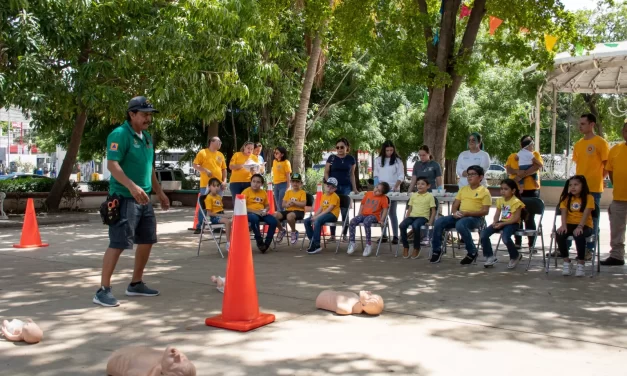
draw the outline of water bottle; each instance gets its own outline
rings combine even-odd
[[[375,176],[373,180],[374,180],[374,186],[376,187],[379,183],[379,178]]]

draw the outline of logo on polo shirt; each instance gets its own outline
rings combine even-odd
[[[588,154],[593,154],[595,152],[595,148],[594,145],[588,145],[586,150]]]
[[[258,197],[254,197],[254,202],[260,203],[264,200],[262,198]]]
[[[329,205],[329,201],[328,200],[324,200],[323,203],[323,205],[328,206]]]
[[[222,206],[222,202],[219,200],[215,200],[214,202],[214,206],[222,207],[220,206]]]
[[[292,202],[296,202],[297,201],[296,198],[292,197],[293,198],[290,198],[291,203]]]
[[[118,149],[118,143],[111,143],[110,148],[111,151],[117,151]]]
[[[576,211],[579,210],[580,210],[581,206],[582,205],[578,202],[573,202],[571,205],[571,209]]]

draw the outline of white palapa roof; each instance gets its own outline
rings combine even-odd
[[[554,69],[547,73],[547,79],[543,90],[552,91],[554,87],[558,92],[577,93],[588,93],[611,94],[627,93],[627,41],[599,44],[591,51],[587,51],[581,56],[572,56],[567,52],[558,54],[554,60]],[[537,63],[522,72],[527,73],[536,71]]]

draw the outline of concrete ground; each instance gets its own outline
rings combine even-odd
[[[558,269],[546,275],[541,268],[541,258],[536,258],[530,271],[526,272],[523,263],[514,271],[507,270],[505,253],[500,253],[501,262],[492,269],[484,269],[482,263],[464,268],[450,254],[445,256],[441,264],[430,265],[424,253],[418,261],[395,258],[385,251],[380,257],[346,256],[344,243],[338,256],[329,250],[319,255],[308,255],[284,244],[266,255],[253,251],[261,311],[276,314],[276,322],[247,334],[206,327],[203,320],[220,312],[222,296],[210,282],[210,276],[225,274],[226,259],[221,259],[213,243],[204,243],[200,257],[196,256],[197,237],[187,230],[192,220],[192,210],[178,208],[166,213],[158,213],[160,242],[155,248],[144,279],[162,294],[155,298],[127,298],[122,294],[131,275],[133,252],[125,252],[118,265],[112,288],[122,304],[119,308],[102,308],[90,302],[98,286],[103,252],[107,244],[107,232],[96,216],[86,224],[41,228],[43,240],[50,243],[50,248],[20,250],[10,247],[21,237],[19,229],[3,229],[0,233],[0,318],[33,318],[44,329],[45,339],[37,346],[0,341],[0,375],[103,375],[108,357],[114,350],[126,345],[144,345],[162,348],[171,344],[181,349],[196,365],[199,375],[521,375],[621,375],[627,347],[627,280],[624,267],[603,268],[601,274],[593,278],[562,277]],[[316,294],[325,289],[356,291],[368,289],[383,295],[386,310],[379,316],[341,316],[314,309]],[[602,214],[602,258],[607,256],[609,238],[607,213]],[[554,213],[548,213],[543,224],[549,229]]]

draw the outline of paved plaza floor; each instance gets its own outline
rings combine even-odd
[[[500,253],[501,262],[492,269],[484,269],[481,255],[478,265],[462,266],[449,253],[439,265],[428,264],[425,251],[418,261],[392,257],[385,248],[380,257],[347,256],[344,243],[337,255],[330,249],[318,255],[308,255],[284,244],[264,255],[253,251],[261,311],[276,314],[276,322],[247,334],[206,327],[203,320],[221,311],[222,296],[211,283],[210,276],[225,274],[226,259],[221,259],[214,244],[204,242],[200,256],[196,256],[197,237],[188,232],[194,210],[180,207],[166,213],[158,213],[160,242],[154,249],[144,280],[162,293],[156,298],[127,298],[123,294],[132,272],[133,252],[124,252],[114,276],[113,291],[123,304],[115,309],[96,306],[91,301],[99,283],[102,256],[107,244],[107,230],[96,215],[85,224],[41,227],[42,238],[51,247],[25,251],[11,248],[20,238],[20,229],[2,229],[0,233],[0,318],[33,318],[45,331],[44,341],[34,346],[0,340],[0,375],[103,375],[109,354],[125,345],[144,345],[160,348],[170,345],[180,348],[195,364],[199,375],[593,375],[615,375],[624,373],[627,348],[627,269],[622,267],[602,268],[601,274],[593,278],[562,277],[558,269],[546,275],[537,256],[530,271],[526,271],[522,262],[516,270],[507,270],[505,252]],[[369,289],[383,296],[386,310],[379,316],[340,316],[314,308],[315,297],[324,289],[355,291]],[[605,211],[601,221],[601,243],[603,259],[609,250],[609,225]],[[547,213],[544,223],[550,229],[553,213]]]

